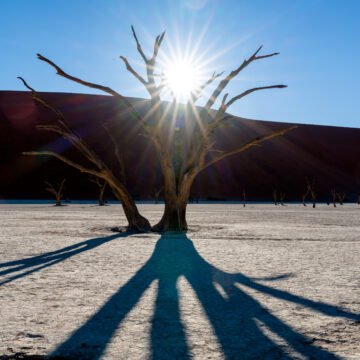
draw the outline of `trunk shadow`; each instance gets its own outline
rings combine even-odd
[[[221,271],[202,258],[185,234],[163,235],[158,241],[151,257],[128,282],[106,301],[100,309],[51,353],[50,357],[61,356],[70,359],[101,359],[107,346],[129,312],[134,308],[153,281],[158,281],[158,290],[151,324],[150,343],[151,353],[149,357],[155,359],[191,359],[191,354],[182,322],[179,304],[179,293],[176,285],[179,277],[185,277],[193,289],[213,329],[225,359],[293,358],[284,347],[275,342],[264,330],[266,328],[286,342],[288,346],[307,358],[326,359],[340,359],[336,355],[311,343],[309,339],[275,316],[255,299],[240,289],[238,284],[257,290],[279,299],[298,304],[322,314],[360,321],[360,315],[342,310],[329,304],[317,302],[260,284],[240,273],[232,274]],[[220,294],[215,285],[220,285],[225,294]]]
[[[125,232],[119,234],[86,240],[51,252],[43,253],[43,254],[19,260],[11,261],[0,264],[0,277],[6,277],[3,279],[0,278],[0,286],[21,278],[46,268],[54,265],[80,253],[91,250],[108,242],[118,238],[128,236]]]

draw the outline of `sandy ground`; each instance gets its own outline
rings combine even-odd
[[[59,208],[47,205],[0,205],[0,359],[56,357],[64,359],[336,359],[360,359],[360,206],[346,205],[334,209],[323,204],[316,209],[299,206],[250,205],[244,209],[239,205],[209,205],[195,204],[189,206],[188,217],[191,230],[185,235],[131,235],[111,233],[111,227],[126,223],[119,206],[70,205]],[[153,223],[161,216],[162,205],[140,205],[141,210]]]

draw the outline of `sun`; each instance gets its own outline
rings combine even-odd
[[[201,70],[196,63],[186,59],[178,59],[167,63],[164,70],[165,81],[168,89],[171,93],[173,97],[175,97],[177,101],[185,102],[190,99],[191,94],[196,92],[199,88],[201,83]]]

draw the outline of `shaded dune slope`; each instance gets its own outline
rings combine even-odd
[[[319,198],[326,201],[333,186],[339,191],[346,192],[349,200],[354,200],[360,192],[360,129],[310,125],[300,125],[300,127],[283,137],[272,140],[245,153],[232,156],[210,167],[199,176],[193,186],[192,196],[207,199],[239,199],[244,188],[250,200],[270,200],[274,189],[286,192],[288,200],[299,200],[306,187],[306,179],[314,182]],[[96,198],[97,190],[93,183],[88,181],[88,177],[54,159],[27,157],[20,155],[22,151],[49,149],[59,151],[72,158],[86,163],[65,141],[49,133],[36,130],[35,125],[39,123],[54,123],[53,115],[35,104],[28,92],[0,91],[0,198],[38,198],[49,197],[44,188],[44,181],[60,181],[63,177],[67,178],[67,195],[71,198]],[[55,93],[42,93],[50,102],[62,110],[69,124],[117,171],[113,148],[101,124],[107,124],[114,136],[118,139],[125,158],[129,188],[135,197],[143,199],[153,198],[155,192],[161,185],[161,177],[156,156],[149,142],[139,135],[139,128],[117,100],[109,96]],[[256,136],[288,126],[290,124],[238,118],[233,119],[230,126],[219,130],[215,138],[220,149],[230,149]],[[149,104],[146,100],[130,99],[141,113],[147,111]]]

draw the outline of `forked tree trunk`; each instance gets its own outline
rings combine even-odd
[[[189,200],[191,187],[195,177],[195,173],[189,174],[180,180],[175,180],[172,171],[167,171],[164,186],[164,200],[165,206],[163,215],[159,223],[153,226],[152,230],[158,232],[166,232],[170,231],[183,232],[188,230],[186,218],[186,212],[188,201]],[[175,186],[177,182],[179,186]]]
[[[104,197],[105,191],[105,187],[100,189],[99,198],[99,206],[105,206],[105,201]]]
[[[176,198],[171,201],[165,201],[165,207],[163,215],[159,223],[153,226],[153,231],[160,232],[164,232],[173,231],[180,232],[187,231],[188,229],[186,218],[186,213],[187,203],[188,199],[185,200],[183,199]]]

